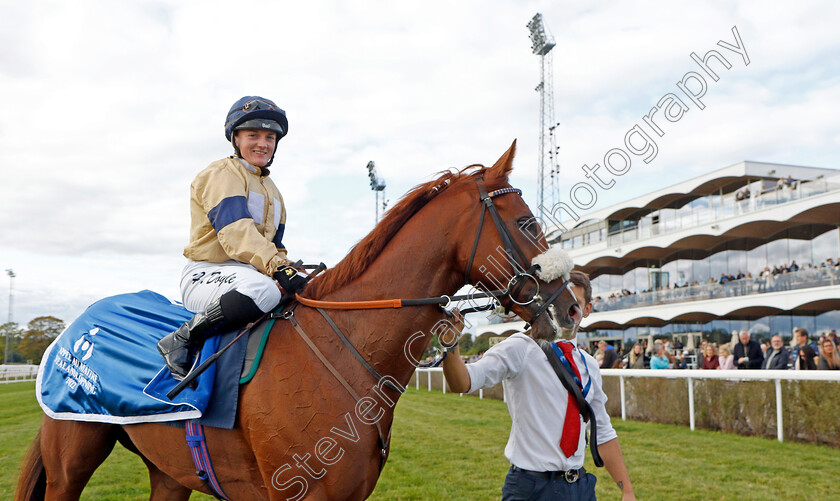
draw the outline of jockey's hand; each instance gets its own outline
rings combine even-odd
[[[303,290],[307,281],[305,276],[298,273],[292,266],[283,266],[276,271],[273,276],[274,278],[287,293],[293,295]]]

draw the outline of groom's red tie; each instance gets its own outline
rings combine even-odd
[[[569,392],[566,414],[564,421],[560,444],[560,448],[566,457],[572,456],[576,451],[578,447],[580,436],[580,410],[575,396]],[[575,362],[572,354],[573,346],[571,343],[563,342],[558,342],[557,345],[561,349],[579,382],[581,379],[580,374]]]

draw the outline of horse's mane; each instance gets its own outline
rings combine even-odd
[[[313,279],[306,289],[304,295],[309,298],[318,299],[346,285],[359,277],[380,254],[388,243],[404,225],[407,221],[438,195],[467,179],[473,179],[484,174],[488,168],[478,164],[474,164],[457,171],[450,170],[441,172],[436,179],[416,186],[402,197],[385,215],[372,231],[355,245],[344,259],[333,268]],[[492,189],[491,185],[493,180],[488,180],[488,189]]]

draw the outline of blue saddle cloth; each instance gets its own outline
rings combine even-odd
[[[196,389],[187,388],[171,402],[165,394],[178,383],[163,365],[163,360],[156,348],[157,341],[194,315],[181,306],[156,293],[147,290],[136,293],[118,295],[100,300],[92,305],[57,337],[43,355],[36,386],[36,397],[45,413],[55,419],[102,422],[121,424],[199,419],[202,424],[227,428],[233,427],[238,389],[238,378],[247,339],[246,335],[222,357],[198,378]],[[217,351],[220,344],[232,338],[235,332],[221,336],[213,336],[206,341],[199,356],[199,363]],[[232,382],[217,378],[217,374],[233,375]]]

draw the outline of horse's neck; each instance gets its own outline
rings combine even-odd
[[[388,248],[358,280],[329,295],[332,300],[353,301],[373,299],[408,299],[451,295],[457,291],[461,277],[449,261],[453,253],[443,235],[432,232],[423,232],[422,238],[401,240]],[[353,321],[343,322],[348,329],[347,335],[358,349],[381,374],[392,376],[402,384],[406,384],[415,368],[408,356],[419,357],[431,338],[433,326],[442,319],[442,311],[436,306],[410,307],[392,309],[358,311],[352,314]]]

